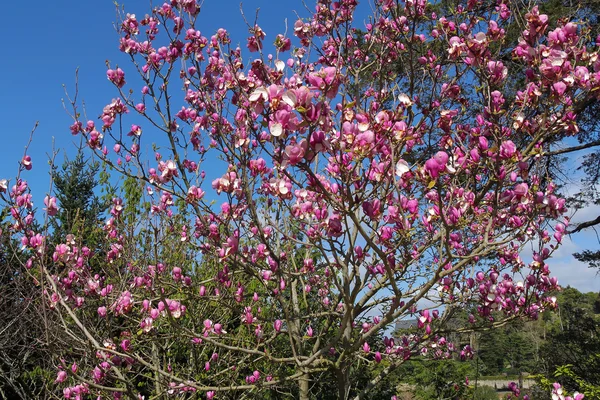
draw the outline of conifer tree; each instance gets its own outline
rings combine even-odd
[[[52,173],[55,195],[59,205],[59,209],[56,216],[51,222],[53,241],[58,242],[65,239],[68,234],[73,234],[77,237],[86,239],[86,243],[97,243],[101,238],[97,230],[98,225],[102,220],[101,216],[107,208],[106,202],[96,193],[99,183],[98,177],[100,170],[100,163],[85,158],[81,146],[72,161],[67,156],[61,168],[54,167]]]

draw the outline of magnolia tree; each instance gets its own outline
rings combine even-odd
[[[168,396],[218,398],[277,398],[286,394],[308,400],[320,387],[335,388],[337,399],[368,398],[397,366],[416,355],[438,359],[472,357],[473,348],[450,341],[448,320],[459,310],[473,310],[459,333],[496,327],[516,318],[535,318],[556,301],[547,294],[558,289],[549,261],[567,228],[565,203],[544,173],[545,154],[558,139],[577,134],[576,105],[595,97],[600,84],[600,60],[584,26],[562,21],[554,28],[540,11],[512,9],[505,2],[460,1],[449,15],[437,15],[426,1],[376,1],[369,15],[358,15],[356,0],[319,1],[312,16],[293,23],[293,35],[268,35],[257,25],[250,26],[245,48],[238,47],[225,29],[207,33],[196,22],[201,6],[196,0],[171,0],[144,17],[124,13],[119,24],[120,50],[130,59],[128,65],[109,66],[107,78],[116,88],[116,97],[105,106],[99,120],[85,120],[73,101],[72,135],[81,135],[98,158],[126,179],[104,226],[105,242],[90,248],[85,237],[67,236],[67,241],[48,250],[44,230],[34,230],[35,210],[25,179],[1,186],[12,217],[3,228],[29,251],[28,273],[42,284],[48,306],[57,314],[72,345],[63,352],[56,379],[66,399],[100,395],[119,399]],[[516,48],[505,48],[505,28],[515,21],[525,24]],[[418,326],[409,334],[392,336],[394,322],[414,318]],[[59,207],[51,194],[45,198],[46,220],[52,219]],[[500,59],[513,58],[513,84],[504,86],[509,72]],[[520,256],[525,245],[534,249],[531,259]],[[29,170],[32,162],[25,156],[20,168]]]

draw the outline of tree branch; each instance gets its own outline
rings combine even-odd
[[[546,156],[550,156],[564,154],[578,151],[597,146],[600,146],[600,140],[596,140],[588,143],[577,146],[570,147],[558,150],[548,152],[544,153]]]
[[[568,231],[568,234],[573,234],[578,232],[584,229],[600,224],[600,216],[599,216],[593,220],[583,222],[579,224],[572,230]]]

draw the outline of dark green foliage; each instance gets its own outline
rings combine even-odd
[[[552,375],[563,366],[570,365],[569,371],[574,375],[584,379],[588,384],[600,386],[600,316],[594,313],[594,308],[597,297],[596,293],[583,294],[572,288],[566,288],[559,298],[560,311],[547,336],[547,340],[541,348],[543,372],[548,376]],[[566,373],[556,379],[569,391],[582,390],[575,380]]]
[[[506,373],[510,375],[517,375],[523,372],[530,372],[536,368],[537,358],[535,352],[535,345],[532,339],[526,335],[524,323],[518,322],[496,330],[484,332],[480,339],[480,348],[478,352],[481,364],[480,367],[480,373],[487,375],[498,375],[502,373]]]
[[[467,377],[474,377],[475,373],[475,369],[472,362],[463,362],[455,360],[425,360],[417,359],[407,363],[403,368],[405,373],[404,376],[408,379],[411,384],[415,385],[415,396],[420,399],[426,400],[443,399],[460,399],[465,398],[468,391],[468,386],[466,380]]]
[[[100,168],[99,163],[85,159],[81,148],[73,159],[66,158],[61,168],[55,167],[52,172],[54,191],[59,207],[57,215],[50,220],[53,242],[58,243],[64,240],[69,233],[81,238],[85,238],[88,246],[99,243],[101,236],[97,229],[102,215],[106,210],[108,206],[106,201],[100,199],[95,192],[99,184],[97,178]]]
[[[498,394],[496,390],[492,387],[490,386],[479,386],[473,390],[473,393],[472,398],[475,400],[497,400],[498,398]]]
[[[598,250],[592,251],[594,250],[585,250],[574,254],[575,258],[580,261],[588,264],[592,268],[600,268],[600,251]]]

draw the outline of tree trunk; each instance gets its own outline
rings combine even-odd
[[[153,341],[152,346],[152,353],[153,363],[156,369],[155,368],[154,375],[154,387],[156,398],[158,399],[162,398],[161,391],[162,393],[160,382],[160,373],[159,375],[160,363],[158,353],[158,349],[157,345]]]
[[[338,393],[338,400],[347,400],[349,395],[350,389],[349,369],[347,365],[342,365],[336,372],[337,379]]]
[[[310,375],[306,372],[299,380],[299,399],[302,400],[309,400]]]

